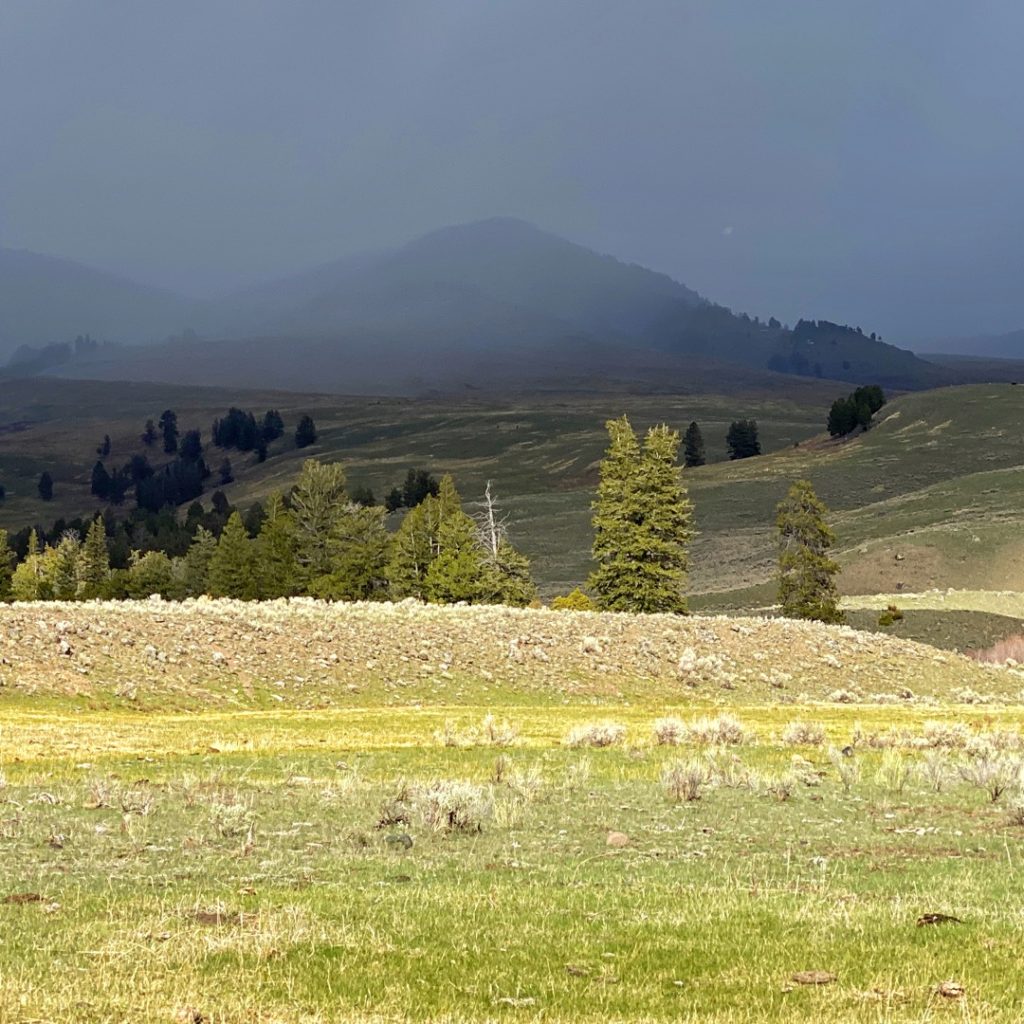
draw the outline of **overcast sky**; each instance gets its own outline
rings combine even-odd
[[[1024,5],[1018,0],[364,0],[0,0],[0,244],[58,254],[183,291],[205,293],[310,266],[350,252],[396,244],[441,224],[513,214],[603,251],[668,272],[718,302],[791,322],[802,315],[852,322],[895,341],[1024,327]]]

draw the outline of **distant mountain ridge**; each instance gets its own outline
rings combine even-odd
[[[954,382],[955,373],[854,329],[825,321],[802,320],[792,331],[773,319],[765,322],[715,304],[669,276],[594,251],[514,218],[496,218],[435,230],[397,249],[341,260],[197,305],[166,295],[166,317],[162,331],[150,323],[138,341],[180,332],[177,338],[162,345],[101,354],[62,366],[63,375],[124,374],[128,379],[193,380],[202,367],[213,384],[253,383],[263,369],[271,385],[283,377],[300,390],[343,386],[348,375],[364,389],[392,392],[395,379],[418,380],[426,388],[550,378],[570,372],[628,374],[631,363],[671,378],[683,378],[694,360],[739,365],[767,376],[772,372],[912,389]],[[87,331],[100,340],[124,340],[124,322],[116,333],[81,323],[71,335]],[[140,287],[123,293],[126,306],[134,310],[150,292]],[[85,305],[82,320],[98,304]],[[102,280],[108,294],[116,282]]]

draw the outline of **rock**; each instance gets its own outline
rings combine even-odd
[[[581,651],[585,654],[600,654],[602,650],[600,642],[595,636],[584,636],[581,641]]]

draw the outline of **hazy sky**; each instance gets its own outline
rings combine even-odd
[[[391,0],[0,0],[0,244],[65,255],[147,281],[199,294],[302,268],[354,251],[397,244],[436,225],[513,214],[606,252],[662,270],[733,308],[792,321],[802,315],[849,321],[895,341],[1024,327],[1024,4],[1016,0]]]

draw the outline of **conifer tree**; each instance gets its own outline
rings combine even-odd
[[[202,525],[198,525],[191,543],[182,560],[181,579],[184,597],[197,597],[208,593],[208,581],[210,566],[217,549],[217,540],[212,533]]]
[[[268,498],[265,516],[255,543],[255,566],[257,595],[260,599],[269,600],[293,595],[296,590],[296,570],[295,527],[293,515],[285,506],[281,495],[275,492]]]
[[[111,493],[111,478],[102,461],[97,461],[94,466],[91,475],[91,494],[103,501],[109,500]]]
[[[240,514],[236,511],[230,515],[219,539],[216,551],[211,559],[208,578],[208,590],[213,597],[226,597],[250,601],[257,595],[252,546]]]
[[[399,600],[409,597],[425,599],[425,582],[427,573],[436,554],[436,538],[438,511],[436,498],[429,496],[406,513],[392,542],[392,551],[386,572],[391,598]]]
[[[345,471],[340,463],[321,463],[313,458],[305,462],[291,500],[295,523],[296,557],[300,583],[304,584],[321,576],[329,575],[331,570],[331,537],[348,504]]]
[[[706,464],[706,452],[701,430],[697,422],[693,421],[689,426],[684,436],[684,465],[688,468],[700,467]]]
[[[302,448],[307,447],[313,444],[317,441],[318,436],[315,424],[312,418],[308,415],[303,415],[298,423],[295,434],[295,443],[297,448]]]
[[[145,446],[150,447],[153,445],[157,437],[157,431],[153,419],[148,419],[145,424],[144,430],[140,437],[140,439]]]
[[[80,596],[86,599],[93,599],[102,595],[104,586],[110,574],[110,563],[105,524],[102,516],[97,516],[90,525],[80,554],[78,568],[78,591]]]
[[[144,553],[140,551],[133,551],[126,585],[128,596],[137,599],[143,599],[158,594],[165,597],[169,597],[174,586],[173,564],[165,552],[152,550]]]
[[[40,498],[45,501],[52,500],[54,493],[54,486],[52,476],[48,471],[44,471],[40,476],[37,487]]]
[[[53,595],[56,600],[74,600],[78,595],[78,571],[81,548],[81,542],[75,533],[68,531],[61,538],[54,550],[52,582]]]
[[[0,602],[6,602],[12,598],[12,581],[15,556],[9,544],[8,533],[5,529],[0,529]]]
[[[424,593],[428,601],[439,603],[471,602],[483,596],[484,559],[472,518],[462,511],[460,498],[450,475],[445,475],[440,482],[437,500],[438,522],[435,542],[436,556],[432,561],[424,579]]]
[[[779,599],[784,615],[791,618],[810,619],[833,623],[844,620],[839,608],[835,578],[841,567],[829,555],[834,543],[834,534],[826,520],[828,509],[815,493],[809,480],[798,480],[792,484],[786,497],[778,506],[776,523],[779,536]]]
[[[607,423],[611,443],[601,466],[598,496],[593,506],[595,535],[593,553],[597,568],[589,580],[602,609],[619,611],[684,613],[687,609],[685,594],[688,565],[687,545],[692,538],[692,510],[676,464],[680,435],[664,426],[649,429],[642,449],[626,417]]]
[[[390,541],[384,520],[385,513],[382,507],[366,507],[350,503],[332,527],[329,548],[331,569],[329,573],[310,582],[310,592],[315,596],[339,600],[366,600],[382,594],[386,579]]]

